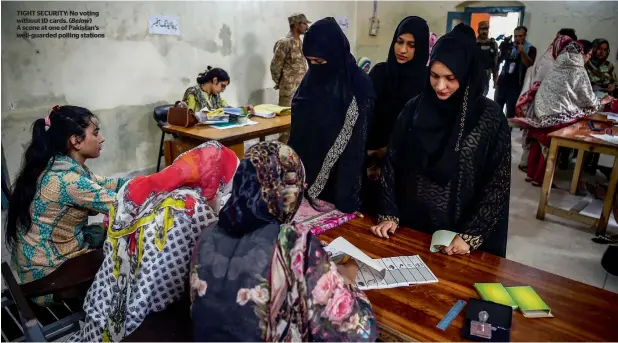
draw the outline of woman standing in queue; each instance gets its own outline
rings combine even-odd
[[[395,31],[386,62],[379,63],[372,69],[369,75],[373,83],[376,95],[376,99],[374,115],[370,128],[367,146],[367,175],[369,179],[364,185],[363,198],[363,209],[366,213],[375,214],[380,186],[377,179],[381,170],[383,158],[394,126],[399,114],[407,102],[422,92],[425,86],[428,73],[427,65],[430,41],[428,25],[424,19],[413,15],[402,20]]]
[[[373,112],[374,92],[367,74],[360,68],[350,52],[350,45],[345,35],[335,20],[329,17],[316,22],[308,29],[303,42],[303,52],[309,62],[309,70],[296,92],[292,102],[292,119],[289,145],[297,152],[304,164],[306,171],[308,200],[315,204],[322,200],[333,204],[342,212],[351,213],[360,209],[361,203],[361,185],[363,179],[368,126]]]
[[[421,95],[408,103],[399,117],[390,141],[381,178],[382,194],[380,201],[379,224],[370,229],[376,236],[387,238],[401,225],[430,233],[440,230],[449,230],[457,233],[450,245],[441,250],[448,254],[465,254],[474,249],[480,249],[499,256],[505,257],[508,226],[511,160],[511,142],[507,120],[497,104],[483,96],[483,71],[478,60],[475,33],[468,25],[460,24],[452,31],[439,39],[431,54],[429,83]]]

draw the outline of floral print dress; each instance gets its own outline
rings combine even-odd
[[[278,142],[258,143],[248,150],[234,179],[231,198],[220,213],[219,223],[213,230],[203,233],[192,259],[191,291],[194,340],[200,341],[375,341],[378,333],[374,314],[366,295],[354,286],[346,284],[317,239],[310,234],[311,227],[306,225],[291,225],[292,220],[302,200],[304,170],[296,153],[290,148]]]

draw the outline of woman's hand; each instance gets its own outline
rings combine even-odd
[[[462,255],[467,254],[470,250],[470,246],[458,235],[456,235],[453,239],[449,246],[443,247],[442,247],[441,251],[449,255]]]
[[[381,168],[377,165],[375,165],[367,169],[367,175],[370,180],[374,180],[374,181],[379,179],[381,175]]]
[[[340,275],[344,278],[344,282],[346,285],[353,284],[354,282],[359,268],[356,262],[352,259],[350,259],[347,263],[343,264],[338,264],[337,266],[337,270]]]
[[[249,105],[245,105],[247,106],[243,106],[244,109],[253,115],[254,113],[255,115],[255,112],[253,106]]]
[[[379,237],[385,238],[389,238],[388,234],[394,234],[398,226],[396,222],[394,221],[386,220],[388,221],[383,221],[377,225],[371,227],[370,229],[373,234]]]
[[[603,105],[605,105],[610,103],[615,100],[614,99],[612,96],[608,95],[607,95],[601,99],[600,102]]]

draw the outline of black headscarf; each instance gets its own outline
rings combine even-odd
[[[375,97],[371,83],[366,73],[358,67],[354,58],[350,52],[350,46],[348,40],[336,21],[329,17],[315,22],[306,33],[303,43],[303,52],[306,57],[314,57],[326,60],[326,64],[311,64],[308,58],[309,69],[293,98],[292,105],[292,120],[290,138],[288,144],[298,153],[305,167],[309,192],[327,158],[327,154],[334,148],[337,154],[337,164],[345,163],[349,159],[363,162],[363,152],[366,145],[366,135],[348,133],[346,143],[334,147],[337,138],[344,128],[348,108],[355,96],[359,114],[354,130],[369,119],[365,106],[368,100]],[[337,193],[348,193],[346,182],[354,182],[361,170],[355,170],[354,166],[350,166],[347,170],[334,166],[330,174],[337,174],[328,181],[337,182]],[[342,200],[347,196],[341,195]]]
[[[374,119],[371,126],[368,144],[368,149],[372,150],[381,148],[387,145],[395,123],[398,116],[407,102],[422,92],[425,87],[428,73],[427,62],[429,55],[429,29],[426,21],[422,18],[415,16],[411,16],[402,20],[395,31],[389,50],[387,62],[376,65],[370,74],[377,96]],[[394,47],[398,37],[407,33],[412,34],[415,39],[415,50],[413,59],[403,64],[398,62],[394,51]]]
[[[476,124],[485,107],[484,86],[484,74],[478,53],[475,34],[472,28],[464,24],[459,24],[450,32],[440,38],[433,48],[430,60],[430,69],[434,62],[440,62],[447,66],[454,74],[460,85],[459,89],[446,100],[440,100],[429,82],[419,98],[418,106],[406,108],[415,112],[405,114],[414,116],[411,127],[414,142],[407,148],[413,156],[408,160],[417,165],[410,167],[424,169],[424,174],[431,178],[436,182],[444,184],[450,180],[457,168],[459,156],[459,145],[461,138],[471,131]]]

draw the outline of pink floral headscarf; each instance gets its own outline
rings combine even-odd
[[[429,53],[430,55],[433,48],[439,37],[436,33],[432,32],[430,32],[429,39]],[[429,58],[427,63],[429,64]]]

